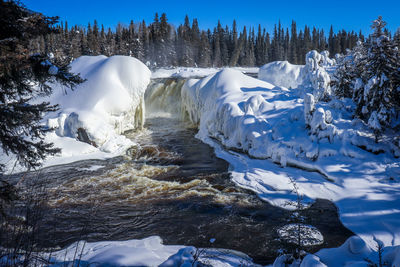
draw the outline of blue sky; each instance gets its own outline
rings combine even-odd
[[[214,28],[218,20],[224,25],[231,25],[234,18],[241,29],[244,25],[257,27],[259,23],[271,33],[275,24],[280,20],[283,26],[290,27],[291,21],[295,20],[301,29],[305,24],[322,28],[327,32],[332,24],[335,31],[341,29],[357,31],[362,30],[364,34],[370,32],[369,27],[373,19],[380,15],[387,21],[389,30],[393,32],[400,26],[400,0],[361,1],[341,0],[321,1],[261,0],[257,1],[245,0],[232,0],[228,1],[222,0],[183,1],[171,0],[131,0],[85,0],[23,0],[22,2],[30,9],[52,16],[59,15],[61,21],[67,20],[70,25],[86,25],[95,19],[104,26],[114,28],[118,22],[128,24],[132,18],[136,22],[144,19],[147,24],[153,20],[155,12],[167,14],[169,22],[177,26],[182,23],[186,14],[192,19],[197,18],[201,29]]]

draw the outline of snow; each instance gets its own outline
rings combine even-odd
[[[82,266],[88,266],[99,263],[103,266],[158,266],[168,259],[172,255],[178,252],[183,246],[169,246],[163,245],[160,237],[156,236],[152,236],[141,240],[115,241],[110,241],[89,243],[81,241],[77,242],[62,250],[50,254],[51,260],[53,262],[53,266],[64,266],[68,263],[76,262],[79,260]]]
[[[77,87],[74,91],[70,91],[65,95],[61,89],[52,96],[52,103],[58,103],[61,107],[57,119],[60,129],[58,133],[62,136],[68,136],[73,135],[76,127],[84,127],[90,136],[100,146],[110,138],[106,136],[112,132],[119,134],[128,129],[132,129],[143,125],[144,121],[144,114],[139,116],[134,113],[140,112],[142,113],[144,93],[150,81],[150,72],[145,65],[135,58],[124,56],[113,56],[108,58],[104,56],[82,56],[71,63],[71,71],[74,73],[80,73],[82,78],[88,80]],[[72,116],[73,112],[79,116]],[[66,117],[64,122],[62,117]]]
[[[291,64],[287,61],[275,61],[265,65],[261,67],[258,74],[258,78],[260,79],[281,87],[292,88],[296,88],[303,83],[305,68],[303,65],[295,65]]]
[[[163,267],[188,266],[200,266],[200,262],[220,267],[240,266],[244,264],[247,266],[256,266],[248,256],[242,253],[236,251],[223,249],[205,249],[188,246],[188,247],[176,245],[163,245],[161,237],[156,236],[152,236],[142,239],[135,239],[124,241],[107,241],[90,243],[83,241],[76,242],[64,249],[48,254],[42,254],[42,258],[50,258],[51,266],[57,267],[69,265],[73,263],[77,264],[79,262],[80,266],[88,266],[100,264],[102,266],[159,266]]]
[[[308,225],[296,223],[294,224],[290,224],[280,227],[277,231],[280,237],[287,242],[290,243],[298,244],[298,238],[300,235],[300,245],[303,247],[323,244],[324,240],[322,234],[318,229],[311,225]]]
[[[71,64],[73,72],[80,73],[87,81],[72,91],[66,91],[60,86],[55,85],[55,92],[49,98],[51,103],[60,105],[59,112],[46,115],[44,124],[56,130],[46,136],[46,141],[54,142],[56,147],[62,148],[62,154],[48,159],[43,166],[59,164],[84,159],[113,157],[122,153],[133,143],[122,135],[125,130],[142,127],[144,120],[144,95],[151,78],[168,78],[208,77],[200,79],[190,79],[182,87],[180,103],[187,119],[197,126],[199,130],[197,137],[214,148],[216,155],[230,163],[232,179],[239,186],[252,190],[264,200],[284,208],[294,208],[288,202],[295,203],[298,197],[293,191],[293,180],[305,202],[309,203],[318,198],[329,199],[337,205],[342,223],[356,234],[338,248],[325,249],[287,266],[367,266],[365,259],[378,262],[377,243],[384,244],[383,259],[392,267],[400,264],[400,178],[399,148],[384,142],[376,143],[373,131],[361,121],[353,118],[354,104],[349,99],[321,102],[331,98],[329,71],[335,61],[328,59],[328,54],[311,51],[307,56],[305,66],[293,65],[287,62],[273,62],[260,68],[258,80],[247,76],[242,72],[255,73],[257,69],[242,68],[208,69],[192,68],[158,69],[152,75],[144,64],[131,57],[113,56],[81,57]],[[239,266],[252,261],[238,252],[179,246],[166,246],[158,236],[140,240],[116,241],[90,243],[78,242],[61,251],[52,254],[55,266],[63,266],[65,260],[73,262],[75,251],[82,251],[81,260],[86,263],[101,262],[105,265],[192,266],[195,254],[201,251],[201,259],[213,266]],[[170,101],[167,95],[162,101],[158,99],[160,92],[159,87],[154,86],[147,95],[146,104],[153,108]],[[91,144],[76,140],[80,128],[84,129]],[[323,238],[314,226],[307,226],[319,242],[323,242]],[[281,255],[272,266],[283,266],[288,255]],[[2,162],[7,161],[10,171],[13,166],[13,158],[1,156]],[[378,128],[376,115],[368,124]],[[94,171],[102,166],[93,166],[87,171]],[[171,94],[177,93],[171,89]]]
[[[43,163],[43,167],[57,164],[61,164],[79,160],[96,158],[103,159],[119,155],[132,145],[131,141],[121,134],[125,131],[142,127],[144,123],[144,93],[150,81],[151,72],[145,65],[135,58],[124,56],[83,56],[71,62],[71,72],[80,74],[86,81],[78,86],[72,91],[59,84],[53,84],[53,93],[48,97],[43,97],[33,100],[38,103],[45,101],[59,105],[59,110],[45,115],[43,123],[48,127],[56,130],[46,135],[45,140],[49,142],[53,142],[55,146],[62,149],[61,154],[50,157]],[[7,172],[11,172],[15,158],[2,154],[0,158],[0,162],[7,163]],[[23,171],[23,167],[18,167],[13,171]]]
[[[297,88],[311,91],[317,101],[331,95],[331,91],[330,84],[331,80],[328,72],[335,63],[335,61],[329,58],[329,53],[326,51],[319,53],[313,50],[306,54],[306,65],[295,65],[291,64],[287,61],[278,61],[269,63],[261,67],[259,71],[258,78],[262,80],[281,87],[292,88]]]
[[[160,68],[153,71],[151,77],[152,79],[169,78],[173,77],[176,78],[199,78],[211,75],[221,70],[221,68],[205,68],[185,67],[178,67],[174,68]],[[233,69],[237,70],[241,72],[246,73],[257,74],[260,68],[254,67],[234,67]]]
[[[275,205],[287,208],[286,201],[296,201],[296,196],[292,191],[291,179],[295,181],[306,202],[319,198],[329,199],[337,205],[342,223],[363,239],[371,247],[375,246],[374,238],[381,240],[385,246],[400,245],[400,186],[398,178],[400,173],[399,161],[394,156],[393,147],[385,143],[375,143],[373,132],[359,120],[352,118],[354,106],[350,102],[334,100],[326,102],[318,101],[322,91],[311,87],[289,89],[252,78],[232,69],[224,69],[219,72],[200,80],[194,79],[187,81],[182,89],[182,103],[188,119],[200,129],[196,136],[216,149],[216,154],[230,163],[233,181],[240,186],[254,191],[263,199]],[[320,74],[324,76],[327,72],[319,71],[320,65],[315,73],[317,82]]]

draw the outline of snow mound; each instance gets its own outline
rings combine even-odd
[[[39,257],[45,258],[50,260],[51,266],[100,266],[159,266],[163,267],[188,266],[202,266],[207,265],[219,267],[242,266],[259,266],[253,263],[252,259],[245,254],[236,251],[224,249],[186,247],[177,245],[163,245],[162,240],[159,236],[153,236],[142,239],[135,239],[124,241],[107,241],[90,243],[83,241],[76,242],[64,249],[49,254],[45,253],[39,253]],[[5,260],[0,259],[1,264]]]
[[[286,264],[287,260],[291,259],[291,255],[282,255],[276,259],[273,265],[275,267],[283,267],[287,266],[298,267],[324,267],[328,266],[331,267],[354,266],[352,267],[361,266],[390,266],[394,267],[399,265],[400,261],[400,246],[394,246],[384,247],[381,251],[381,262],[379,262],[379,252],[372,250],[359,236],[351,236],[344,244],[337,248],[333,248],[323,249],[314,254],[309,254],[304,257],[302,261],[298,260],[293,261],[290,265]]]
[[[183,246],[167,246],[162,244],[162,239],[157,236],[154,236],[139,240],[115,241],[109,241],[90,243],[82,241],[77,242],[62,250],[50,254],[52,265],[50,266],[68,266],[80,263],[79,266],[101,265],[102,266],[158,266],[168,259],[172,255],[178,252]]]
[[[304,65],[294,65],[286,61],[276,61],[267,64],[259,68],[258,78],[262,80],[278,86],[289,88],[296,88],[303,83],[305,69]]]
[[[86,81],[73,90],[65,92],[59,88],[55,88],[55,92],[51,97],[51,103],[60,105],[59,113],[47,116],[47,125],[52,128],[56,128],[56,134],[61,137],[71,137],[100,148],[100,151],[111,152],[128,142],[120,134],[129,129],[142,128],[144,121],[144,93],[150,81],[150,71],[145,65],[135,58],[124,56],[113,56],[108,58],[104,56],[82,56],[71,63],[71,72],[80,74]]]
[[[317,101],[329,97],[331,94],[330,81],[331,83],[330,77],[327,70],[335,64],[334,60],[329,58],[329,51],[324,51],[320,53],[314,50],[312,50],[306,54],[306,65],[295,65],[291,64],[287,61],[277,61],[269,63],[261,67],[258,74],[258,78],[262,80],[273,84],[277,86],[289,88],[297,88],[305,90],[307,92],[311,92]]]

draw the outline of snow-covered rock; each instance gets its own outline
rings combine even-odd
[[[135,58],[123,56],[114,56],[108,58],[104,56],[82,56],[71,63],[71,72],[80,74],[86,81],[78,86],[72,91],[65,91],[55,87],[50,103],[59,104],[61,110],[56,114],[47,115],[47,122],[48,126],[56,129],[57,136],[75,138],[98,147],[103,151],[110,152],[118,147],[118,143],[110,144],[113,140],[120,139],[122,146],[127,141],[118,135],[127,130],[142,127],[144,120],[144,93],[150,81],[150,71],[145,65]]]
[[[151,72],[145,65],[135,58],[124,56],[82,56],[71,63],[71,72],[80,74],[86,81],[71,90],[59,84],[51,84],[53,91],[50,96],[44,96],[33,100],[34,103],[40,103],[44,101],[59,105],[59,111],[45,114],[42,124],[56,130],[45,135],[45,141],[54,143],[54,146],[62,149],[61,154],[50,156],[43,162],[43,166],[68,163],[79,160],[98,158],[106,158],[119,155],[132,145],[132,141],[122,135],[125,130],[143,127],[144,121],[144,93],[150,81]],[[13,171],[25,171],[22,166],[13,167],[16,161],[15,156],[2,153],[0,157],[0,162],[6,165],[6,173]]]

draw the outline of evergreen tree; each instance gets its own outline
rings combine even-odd
[[[50,33],[31,40],[30,53],[41,52],[52,53],[56,59],[69,61],[82,55],[94,55],[103,54],[107,56],[111,56],[116,54],[133,56],[153,66],[165,66],[176,65],[189,66],[204,65],[208,60],[199,59],[201,55],[206,55],[200,50],[206,46],[205,37],[201,37],[198,21],[194,18],[191,26],[186,15],[184,24],[179,26],[177,30],[172,25],[168,23],[166,13],[159,17],[156,13],[154,20],[148,27],[144,21],[136,25],[132,20],[127,27],[119,23],[114,32],[110,28],[106,34],[102,24],[100,30],[96,21],[85,28],[74,26],[70,28],[67,23],[53,27],[61,33]],[[268,32],[259,25],[256,35],[252,27],[249,31],[238,33],[235,20],[231,29],[226,25],[224,29],[219,21],[213,34],[208,28],[206,35],[212,57],[209,67],[214,63],[220,66],[233,66],[245,64],[260,66],[274,60],[287,60],[295,64],[304,64],[305,54],[312,49],[321,51],[327,49],[334,55],[339,52],[343,53],[356,45],[357,40],[364,40],[362,34],[342,30],[335,34],[332,27],[327,42],[323,31],[313,26],[312,33],[308,25],[298,33],[297,31],[296,22],[292,21],[291,30],[285,29],[280,22],[275,26],[272,38]],[[395,39],[399,40],[398,33]],[[219,47],[214,46],[218,43]]]
[[[339,97],[352,98],[355,96],[359,97],[360,92],[353,89],[358,87],[361,80],[357,80],[362,74],[362,70],[365,58],[365,49],[363,44],[360,41],[358,45],[353,51],[351,51],[346,55],[340,56],[337,60],[337,64],[336,69],[333,75],[332,84],[333,91],[335,95]]]
[[[150,42],[147,27],[145,21],[143,20],[139,28],[139,42],[137,54],[137,58],[143,61],[149,60],[148,59],[149,51],[150,47],[149,42]]]
[[[358,94],[356,99],[357,107],[357,115],[364,119],[379,135],[383,128],[389,126],[397,108],[399,107],[399,103],[393,102],[396,98],[397,90],[400,86],[400,64],[398,51],[393,42],[385,31],[386,22],[380,17],[374,21],[371,27],[374,31],[370,37],[370,42],[366,43],[367,51],[365,62],[365,70],[363,71],[362,78],[364,82],[362,89],[362,94]]]
[[[199,59],[199,67],[208,67],[212,65],[212,58],[211,60],[212,53],[208,37],[206,33],[207,32],[202,31],[200,40]]]
[[[393,38],[394,43],[398,48],[399,50],[400,48],[400,26],[396,31]]]
[[[232,27],[232,31],[230,45],[230,58],[229,63],[228,65],[232,67],[237,65],[240,53],[241,48],[240,46],[240,42],[238,39],[238,34],[237,29],[236,22],[234,19]]]
[[[221,53],[220,46],[220,41],[219,34],[217,34],[216,29],[214,29],[213,38],[213,67],[221,67],[222,65]]]
[[[31,100],[41,94],[49,94],[52,89],[46,82],[53,79],[64,85],[72,87],[82,80],[78,77],[69,73],[66,66],[56,66],[51,63],[53,59],[44,54],[29,54],[29,40],[36,38],[41,35],[54,33],[53,25],[57,22],[57,17],[48,17],[28,10],[17,1],[0,1],[0,118],[0,146],[5,153],[15,155],[19,163],[29,168],[39,167],[41,161],[48,155],[56,154],[60,150],[53,147],[53,144],[44,142],[44,134],[50,130],[40,124],[44,113],[57,110],[57,107],[46,102],[32,105]]]
[[[297,30],[296,22],[294,21],[292,21],[291,30],[291,37],[289,47],[289,61],[294,64],[298,64],[298,59],[297,61],[298,55],[297,57],[298,53],[297,49],[298,45]]]
[[[199,52],[200,40],[200,31],[197,19],[193,19],[190,34],[190,46],[192,50],[193,59],[196,65],[199,61],[199,57],[198,59]]]
[[[174,44],[173,40],[171,38],[171,28],[167,21],[167,18],[165,13],[161,14],[159,32],[160,37],[159,38],[159,43],[155,52],[157,53],[157,64],[161,66],[168,66],[176,62],[176,56]]]
[[[328,42],[329,51],[330,55],[334,56],[336,53],[335,54],[335,49],[334,45],[335,45],[334,37],[333,26],[331,25],[329,33]]]
[[[178,29],[178,55],[180,56],[179,60],[179,64],[182,66],[194,66],[194,58],[193,51],[191,45],[191,28],[188,16],[186,14],[185,18],[184,25],[181,25]]]

